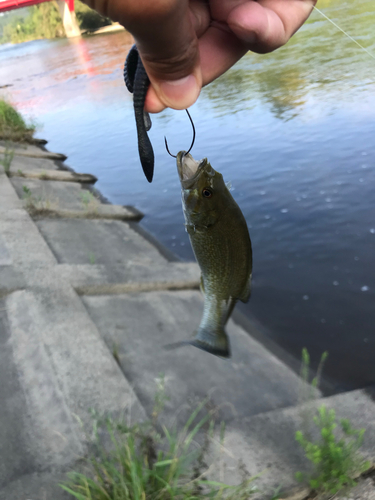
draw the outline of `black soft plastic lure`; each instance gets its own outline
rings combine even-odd
[[[133,45],[126,59],[124,69],[124,78],[127,89],[133,94],[133,101],[138,140],[138,147],[139,155],[142,167],[147,180],[151,183],[153,178],[154,168],[154,154],[151,142],[147,133],[150,129],[152,124],[148,113],[144,111],[145,98],[150,84],[150,81],[145,70],[137,49],[136,45]]]

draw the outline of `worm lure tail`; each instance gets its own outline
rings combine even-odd
[[[142,167],[147,180],[151,183],[153,178],[154,168],[154,152],[149,138],[147,133],[150,129],[152,124],[148,113],[144,111],[145,100],[150,82],[139,55],[136,45],[133,45],[126,59],[124,69],[124,78],[127,89],[133,94],[133,101],[138,140],[138,147],[139,155]]]

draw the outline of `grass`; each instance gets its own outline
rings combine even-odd
[[[13,160],[14,154],[14,149],[11,149],[7,143],[5,147],[5,152],[3,153],[3,157],[0,161],[4,168],[6,175],[9,175],[11,164]]]
[[[112,353],[113,357],[119,366],[121,367],[121,364],[119,351],[119,347],[117,342],[114,342],[112,348]]]
[[[96,256],[94,252],[89,252],[88,255],[88,257],[90,264],[94,265],[96,262]]]
[[[317,440],[313,441],[305,437],[301,431],[296,432],[296,439],[303,448],[307,457],[313,464],[315,469],[308,482],[312,489],[326,493],[336,494],[345,486],[353,487],[356,483],[354,478],[369,468],[371,464],[362,457],[358,452],[363,442],[365,429],[355,430],[348,419],[344,419],[340,420],[341,433],[341,438],[337,437],[335,430],[338,426],[336,420],[336,415],[333,409],[327,410],[326,406],[322,404],[314,418],[314,422],[319,432],[320,436]],[[305,478],[304,473],[298,472],[295,477],[302,482]]]
[[[22,186],[23,194],[23,198],[25,205],[26,210],[32,215],[45,215],[49,214],[53,210],[57,208],[57,203],[53,203],[50,199],[45,196],[34,196],[31,191],[29,187],[25,185]]]
[[[214,462],[210,468],[205,465],[210,448],[216,442],[221,449],[224,437],[223,426],[220,435],[220,440],[215,442],[215,425],[213,414],[208,412],[202,416],[207,402],[203,401],[192,413],[180,431],[169,429],[165,426],[161,426],[162,432],[156,430],[155,421],[165,402],[164,391],[158,391],[152,421],[132,426],[108,418],[96,420],[94,436],[95,452],[87,460],[83,472],[71,472],[66,483],[60,486],[77,500],[196,500],[209,499],[246,500],[255,490],[252,484],[253,478],[245,478],[239,486],[230,486],[218,481],[207,480],[208,473],[217,468]],[[104,435],[110,438],[111,447],[102,443]],[[201,434],[198,445],[196,438],[203,430],[203,440]]]
[[[11,140],[17,142],[32,142],[34,132],[36,127],[32,124],[27,124],[21,115],[10,103],[3,99],[0,99],[0,139],[7,140]]]
[[[360,455],[359,450],[363,442],[365,429],[354,429],[349,419],[342,419],[337,423],[335,409],[328,410],[325,405],[321,405],[317,410],[308,403],[312,403],[316,396],[323,364],[328,356],[327,352],[323,353],[316,375],[309,384],[309,374],[310,358],[307,350],[303,348],[301,375],[304,387],[304,397],[305,407],[302,413],[303,431],[297,431],[294,437],[304,450],[306,458],[312,462],[313,470],[311,474],[306,474],[300,471],[296,473],[296,480],[301,481],[307,481],[310,487],[318,493],[329,494],[336,494],[345,487],[350,487],[356,484],[354,478],[368,469],[371,464]]]
[[[97,212],[99,204],[99,202],[97,198],[91,192],[87,190],[83,190],[80,194],[81,201],[85,210],[89,212]]]

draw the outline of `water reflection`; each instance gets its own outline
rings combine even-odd
[[[325,370],[342,388],[355,387],[375,381],[375,310],[375,221],[373,203],[375,196],[375,124],[374,61],[315,11],[310,20],[285,47],[269,55],[248,54],[231,71],[203,90],[199,102],[190,109],[197,129],[197,138],[192,154],[198,158],[207,157],[234,187],[233,195],[241,206],[249,225],[254,247],[254,295],[244,312],[255,317],[270,336],[298,357],[303,346],[307,346],[316,362],[325,349],[331,353]],[[183,225],[179,183],[174,160],[166,154],[163,138],[166,134],[172,152],[187,148],[191,139],[191,128],[185,113],[168,110],[154,117],[151,137],[155,150],[155,181],[150,185],[145,181],[139,161],[131,97],[125,89],[122,78],[123,62],[133,40],[123,33],[85,38],[78,43],[63,40],[34,42],[0,52],[2,84],[9,83],[14,85],[4,90],[21,109],[45,125],[39,134],[48,139],[50,149],[67,153],[71,165],[78,170],[90,172],[99,177],[98,188],[114,203],[135,205],[146,214],[143,224],[182,258],[192,259],[192,253]],[[375,8],[373,0],[319,0],[320,8],[368,49],[375,53]]]

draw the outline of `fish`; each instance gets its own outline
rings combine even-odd
[[[124,78],[125,84],[129,92],[133,94],[133,103],[137,132],[139,157],[143,170],[148,182],[152,182],[154,171],[154,153],[152,145],[147,133],[151,129],[152,123],[149,115],[144,109],[145,101],[150,82],[137,49],[136,45],[133,45],[129,52],[124,65]]]
[[[185,219],[185,226],[197,261],[201,270],[201,290],[205,297],[203,315],[195,337],[179,344],[189,344],[215,355],[226,358],[231,356],[229,339],[225,327],[237,301],[247,302],[251,294],[252,262],[252,247],[247,223],[238,205],[232,196],[221,174],[214,169],[206,158],[197,161],[188,153],[181,151],[175,156],[181,185],[183,210]]]

